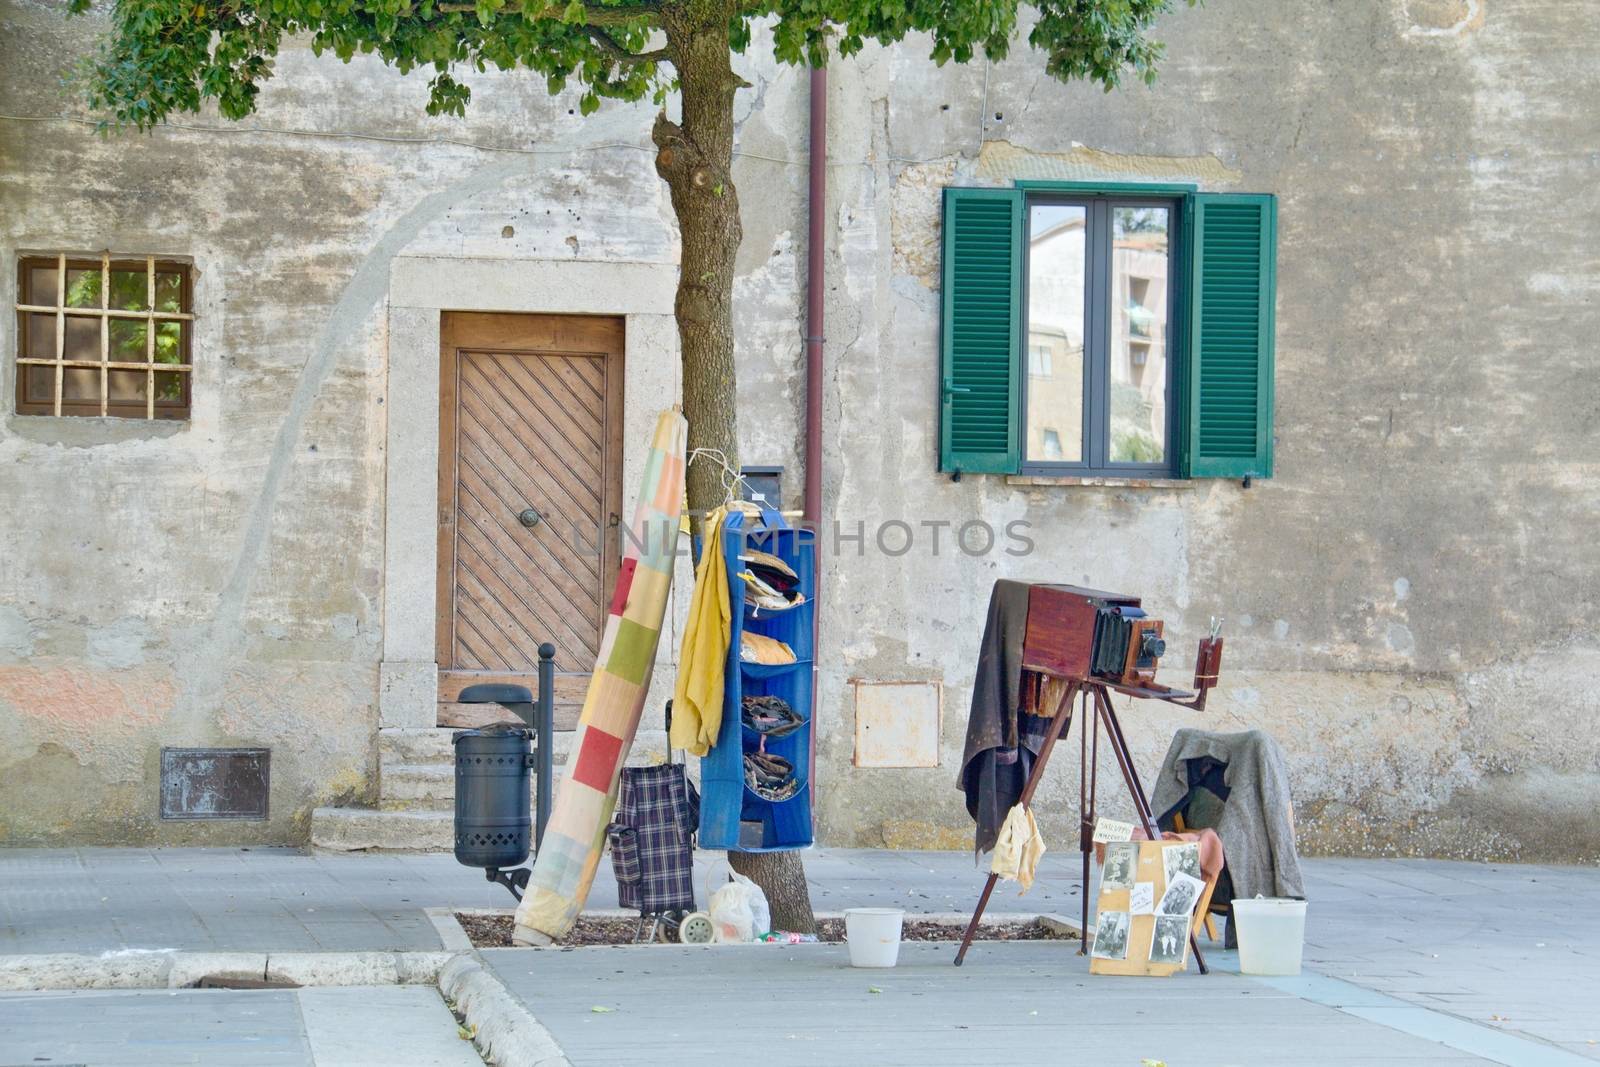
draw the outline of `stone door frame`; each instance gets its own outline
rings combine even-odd
[[[641,476],[644,450],[665,397],[681,397],[677,334],[672,310],[678,270],[675,264],[584,261],[401,256],[391,266],[387,321],[384,599],[379,694],[379,728],[435,728],[439,675],[435,655],[437,601],[440,337],[440,318],[443,311],[466,311],[617,315],[625,320],[623,474],[624,507]]]

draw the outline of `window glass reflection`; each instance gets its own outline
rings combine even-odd
[[[1087,209],[1081,205],[1035,205],[1030,207],[1029,230],[1027,339],[1028,367],[1025,459],[1032,461],[1082,462],[1083,435],[1083,379]]]
[[[1109,462],[1114,463],[1164,463],[1167,455],[1168,303],[1169,209],[1164,207],[1115,207],[1112,211],[1111,294],[1109,393]]]

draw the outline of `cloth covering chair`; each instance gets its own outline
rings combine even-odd
[[[1280,746],[1263,730],[1223,733],[1186,728],[1177,731],[1156,780],[1151,804],[1161,830],[1214,830],[1222,842],[1227,862],[1207,903],[1207,931],[1216,937],[1212,913],[1231,915],[1231,900],[1255,895],[1304,899],[1303,881],[1298,862],[1287,762]],[[1230,919],[1226,934],[1226,946],[1237,947],[1236,932]]]

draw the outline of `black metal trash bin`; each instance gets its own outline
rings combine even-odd
[[[518,725],[494,724],[483,728],[456,732],[453,736],[455,751],[455,858],[463,865],[490,869],[514,867],[526,861],[531,849],[530,771],[534,760],[530,747],[531,731]]]

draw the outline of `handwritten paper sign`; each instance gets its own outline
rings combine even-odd
[[[1123,842],[1131,840],[1135,829],[1134,824],[1100,817],[1096,822],[1092,837],[1094,843],[1104,843]]]

